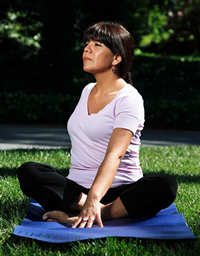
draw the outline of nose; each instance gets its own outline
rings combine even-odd
[[[91,46],[89,42],[85,47],[84,50],[84,52],[91,52]]]

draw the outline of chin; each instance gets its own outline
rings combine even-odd
[[[88,73],[93,73],[92,70],[86,67],[83,67],[83,70]]]

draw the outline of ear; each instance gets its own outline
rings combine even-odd
[[[122,61],[122,57],[119,55],[114,55],[112,64],[113,66],[117,65]]]

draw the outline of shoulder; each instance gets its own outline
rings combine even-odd
[[[142,96],[139,93],[132,85],[128,84],[128,85],[123,88],[123,89],[119,91],[115,104],[115,114],[116,116],[122,113],[128,113],[135,116],[139,116],[140,118],[138,118],[139,120],[144,114],[144,104]]]
[[[135,100],[143,102],[143,98],[142,97],[136,88],[135,88],[131,85],[129,84],[127,85],[121,89],[118,93],[117,98],[119,101],[123,99],[123,100],[127,99],[125,100],[135,101]]]

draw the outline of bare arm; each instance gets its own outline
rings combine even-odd
[[[88,195],[92,195],[100,201],[110,187],[112,183],[118,167],[130,143],[132,136],[133,136],[131,131],[122,128],[118,128],[113,130],[113,132],[109,142],[105,157],[99,169],[95,179]]]
[[[92,186],[88,194],[87,199],[78,219],[75,223],[73,227],[77,227],[79,224],[79,227],[84,227],[86,223],[81,223],[82,219],[86,217],[93,220],[92,221],[96,220],[99,226],[101,227],[103,226],[100,215],[100,201],[110,187],[112,183],[118,167],[120,162],[124,155],[130,143],[131,139],[133,135],[131,131],[126,129],[119,128],[114,129],[110,139],[104,160],[100,166]],[[91,226],[88,222],[87,227]]]

